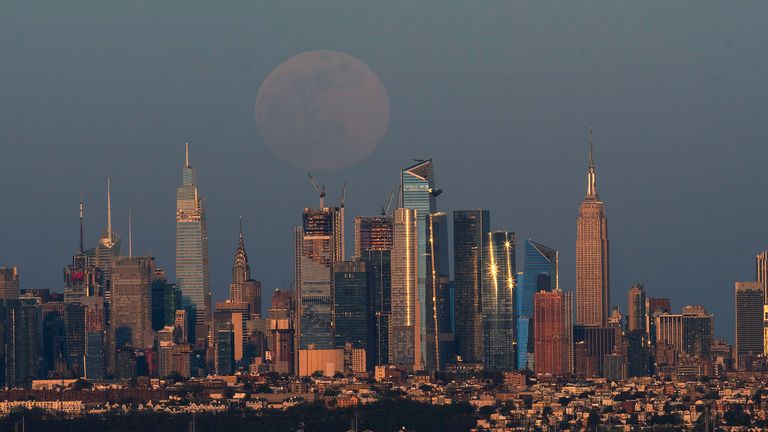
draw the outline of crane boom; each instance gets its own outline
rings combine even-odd
[[[324,208],[324,197],[326,196],[325,189],[325,185],[324,185],[320,183],[308,172],[307,174],[311,183],[319,195],[320,203],[320,208]]]

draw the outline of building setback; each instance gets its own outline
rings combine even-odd
[[[589,164],[587,180],[587,194],[580,207],[577,223],[576,262],[576,324],[590,326],[606,326],[610,307],[609,292],[609,257],[607,223],[604,203],[600,199],[596,190],[596,173],[592,155],[591,134],[590,128],[590,141]]]
[[[189,148],[187,144],[185,161],[182,173],[182,186],[177,188],[176,211],[176,273],[177,285],[182,297],[182,307],[189,311],[187,316],[191,321],[190,329],[194,333],[189,335],[192,342],[205,342],[212,324],[212,308],[209,269],[207,228],[204,207],[204,201],[197,188],[196,171],[189,163]]]

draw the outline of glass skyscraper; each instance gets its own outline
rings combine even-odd
[[[189,154],[187,145],[186,157],[183,169],[182,186],[177,189],[176,234],[176,272],[177,284],[182,296],[182,307],[189,311],[190,316],[194,325],[190,325],[190,329],[194,331],[194,335],[190,335],[190,340],[203,340],[207,338],[212,319],[211,300],[208,253],[208,240],[203,202],[197,187],[196,172],[189,162]]]
[[[477,363],[482,362],[483,354],[482,342],[481,289],[482,275],[486,265],[483,253],[487,245],[490,222],[489,210],[454,210],[453,219],[454,231],[453,235],[454,245],[454,275],[455,333],[456,355],[461,357],[462,362]]]
[[[419,313],[420,349],[421,354],[427,353],[427,341],[430,337],[426,334],[428,317],[430,313],[427,302],[428,292],[427,288],[428,258],[428,240],[430,236],[428,229],[428,219],[430,214],[436,212],[436,196],[441,192],[435,188],[432,160],[428,159],[417,163],[403,170],[401,174],[401,203],[403,208],[416,210],[417,227],[416,236],[418,247],[418,267],[417,271],[418,279],[418,286],[416,291],[419,307]]]
[[[420,305],[418,295],[418,235],[416,211],[411,209],[397,208],[394,213],[393,234],[393,248],[391,256],[391,316],[389,322],[389,363],[410,371],[423,369],[423,354],[421,340],[422,336],[420,316]]]
[[[340,261],[333,264],[334,278],[334,336],[336,348],[344,348],[347,343],[351,344],[353,348],[360,348],[368,350],[369,344],[368,338],[371,321],[369,317],[370,296],[368,292],[369,288],[367,268],[365,261]]]
[[[515,233],[501,232],[492,232],[487,234],[488,238],[483,254],[485,263],[482,268],[481,303],[483,343],[483,364],[485,369],[491,371],[508,371],[514,369],[516,365],[516,324],[514,316],[515,306]]]
[[[536,292],[543,291],[549,292],[557,289],[558,281],[558,251],[528,239],[525,243],[524,270],[521,279],[517,281],[517,292],[516,315],[518,320],[517,337],[518,346],[517,363],[519,369],[535,369],[529,360],[534,352],[533,331],[535,327],[532,321],[534,314],[534,296]]]

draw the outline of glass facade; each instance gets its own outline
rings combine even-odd
[[[371,318],[373,319],[373,325],[369,339],[367,359],[371,365],[383,365],[388,364],[388,352],[389,348],[388,337],[389,320],[391,313],[391,291],[392,287],[391,272],[391,250],[364,250],[361,257],[365,263],[369,274]]]
[[[208,256],[208,240],[203,199],[200,195],[197,186],[195,169],[190,165],[188,156],[182,173],[182,186],[177,189],[176,232],[176,274],[177,284],[182,296],[182,307],[189,311],[190,316],[194,325],[190,325],[190,329],[194,330],[195,334],[189,336],[193,340],[199,340],[207,338],[212,318],[210,282]]]
[[[389,322],[389,363],[408,370],[421,370],[423,366],[423,360],[421,348],[420,306],[418,295],[418,236],[416,211],[411,209],[399,208],[395,210],[393,231],[394,235],[391,262],[391,316]]]
[[[428,292],[427,285],[428,240],[430,236],[428,229],[428,216],[437,210],[436,199],[438,192],[435,187],[432,160],[423,160],[403,170],[401,178],[401,189],[402,193],[401,202],[403,208],[416,210],[417,225],[418,261],[418,284],[417,291],[419,307],[419,330],[422,332],[420,336],[420,350],[423,354],[428,351],[426,345],[429,338],[426,333],[429,310],[427,303]]]
[[[454,322],[456,354],[463,362],[478,363],[483,359],[482,343],[481,302],[481,285],[485,259],[483,253],[487,245],[490,222],[489,210],[461,210],[453,212],[454,272],[454,301],[455,307]]]
[[[369,292],[368,274],[365,261],[343,261],[334,263],[334,336],[336,348],[343,348],[348,342],[352,347],[366,349],[368,345],[369,327],[371,325],[369,317]]]
[[[491,371],[508,371],[516,368],[516,321],[514,316],[515,306],[515,233],[501,232],[492,232],[487,234],[488,241],[483,252],[484,260],[482,271],[481,300],[483,339],[483,364],[485,369]]]

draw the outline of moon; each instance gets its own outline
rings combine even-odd
[[[278,156],[289,163],[311,170],[333,171],[353,164],[367,157],[383,139],[389,123],[390,105],[386,89],[378,77],[365,63],[347,54],[329,50],[316,50],[301,53],[290,58],[275,68],[262,83],[256,99],[255,116],[259,132],[266,145]]]

